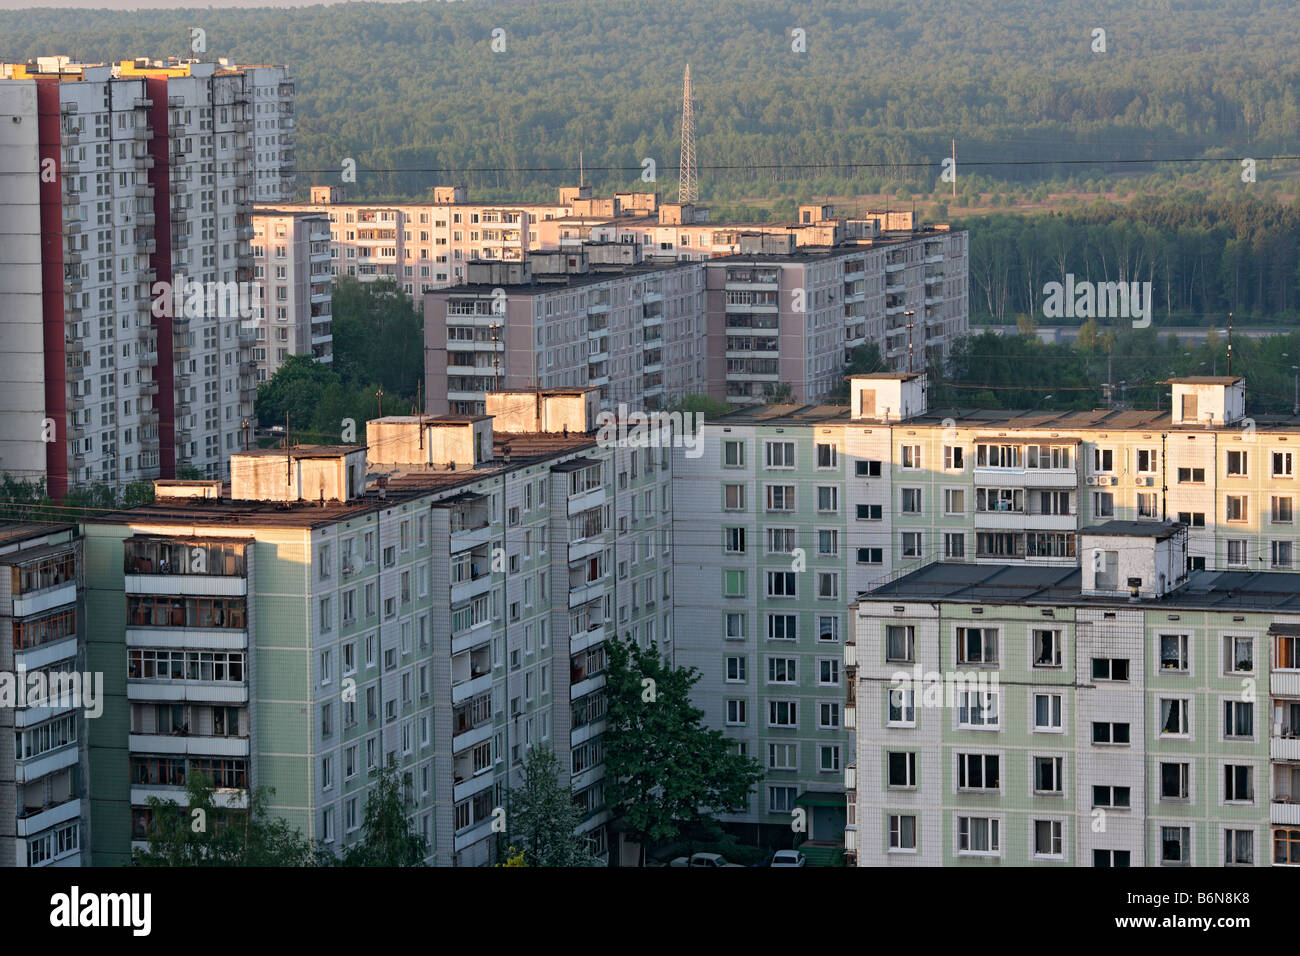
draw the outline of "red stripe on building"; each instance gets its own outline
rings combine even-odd
[[[35,77],[37,109],[42,280],[42,311],[45,415],[54,420],[56,441],[46,443],[46,470],[48,495],[59,502],[68,491],[68,405],[66,391],[65,323],[62,151],[59,77]],[[46,176],[45,171],[52,168],[56,175]]]
[[[154,189],[155,236],[156,247],[149,260],[157,283],[166,283],[164,288],[170,290],[173,283],[171,231],[171,191],[168,108],[168,81],[166,76],[148,76],[146,80],[146,94],[151,101],[150,122],[154,135],[150,143],[150,153],[154,161],[149,180]],[[175,401],[174,328],[171,310],[167,308],[162,316],[153,315],[153,327],[156,333],[158,360],[153,372],[159,388],[153,400],[158,411],[159,458],[160,479],[176,478],[176,418]]]

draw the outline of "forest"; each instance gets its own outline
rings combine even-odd
[[[1136,200],[1128,204],[1104,203],[1047,216],[993,215],[958,222],[970,229],[970,311],[973,322],[1015,323],[1023,315],[1043,322],[1044,284],[1073,274],[1078,281],[1151,281],[1155,308],[1152,318],[1156,325],[1225,326],[1230,312],[1237,324],[1294,324],[1300,316],[1300,212],[1294,204],[1244,198],[1212,198],[1194,192]],[[1070,324],[1070,319],[1053,319],[1050,324]]]
[[[1121,177],[1145,176],[1146,187],[1192,179],[1213,190],[1240,182],[1240,157],[1257,157],[1261,193],[1294,176],[1297,162],[1266,158],[1295,154],[1300,59],[1291,0],[1060,0],[973,0],[900,4],[890,0],[731,0],[592,1],[346,4],[288,9],[205,9],[131,12],[39,10],[0,13],[0,55],[16,60],[59,51],[86,60],[190,53],[190,28],[206,30],[206,57],[289,64],[297,79],[299,183],[336,181],[344,158],[358,162],[355,195],[371,198],[421,195],[433,185],[455,178],[483,197],[549,198],[555,185],[574,180],[580,149],[591,181],[606,191],[639,183],[642,159],[653,158],[665,193],[675,188],[683,68],[692,64],[702,200],[721,203],[783,195],[947,195],[940,164],[957,141],[959,200],[977,183],[1018,190],[1053,181],[1088,190]]]

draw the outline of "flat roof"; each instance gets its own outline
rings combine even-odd
[[[845,377],[849,380],[886,380],[909,381],[923,377],[920,373],[908,372],[874,372],[872,373],[857,373]]]
[[[243,457],[288,457],[296,459],[331,458],[365,451],[366,445],[317,445],[315,446],[298,446],[286,449],[280,448],[258,448],[232,453],[232,458]]]
[[[67,523],[49,522],[12,521],[0,523],[0,545],[59,532],[75,530],[75,525]]]
[[[1195,384],[1218,385],[1230,385],[1245,381],[1244,376],[1190,376],[1167,379],[1168,384]]]
[[[318,501],[234,501],[228,499],[168,499],[85,519],[87,525],[174,524],[190,527],[218,526],[312,528],[326,526],[434,493],[476,483],[490,477],[596,446],[596,437],[578,433],[571,434],[530,432],[495,436],[493,460],[477,466],[450,471],[441,466],[402,465],[392,470],[377,469],[368,473],[365,494],[349,502],[328,502],[322,507]],[[355,451],[363,446],[341,446]],[[282,456],[284,450],[266,450]]]
[[[415,415],[392,415],[370,420],[368,421],[395,424],[410,424],[419,423],[428,424],[451,423],[464,423],[475,422],[489,419],[493,416],[474,414],[449,414],[419,416]]]
[[[1079,529],[1079,534],[1118,536],[1154,537],[1158,540],[1164,540],[1174,535],[1184,525],[1169,521],[1158,522],[1114,519],[1103,523]]]
[[[891,601],[942,601],[977,604],[1079,605],[1248,611],[1300,614],[1300,573],[1272,571],[1191,571],[1185,584],[1162,597],[1130,600],[1127,595],[1110,597],[1084,596],[1081,590],[1081,570],[1077,567],[1050,567],[1013,564],[977,565],[960,563],[934,562],[891,582],[858,594],[858,602]]]

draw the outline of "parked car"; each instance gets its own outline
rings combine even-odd
[[[775,852],[769,865],[774,868],[779,867],[802,867],[806,866],[806,858],[801,852],[791,849],[783,849]]]
[[[693,854],[689,859],[684,856],[673,859],[669,865],[675,867],[732,868],[740,868],[739,864],[729,863],[721,854],[701,852]]]

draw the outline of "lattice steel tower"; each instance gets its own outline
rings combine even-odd
[[[695,148],[695,124],[690,69],[689,64],[685,68],[681,129],[681,147],[679,195],[679,203],[695,203],[698,199],[698,179]]]

